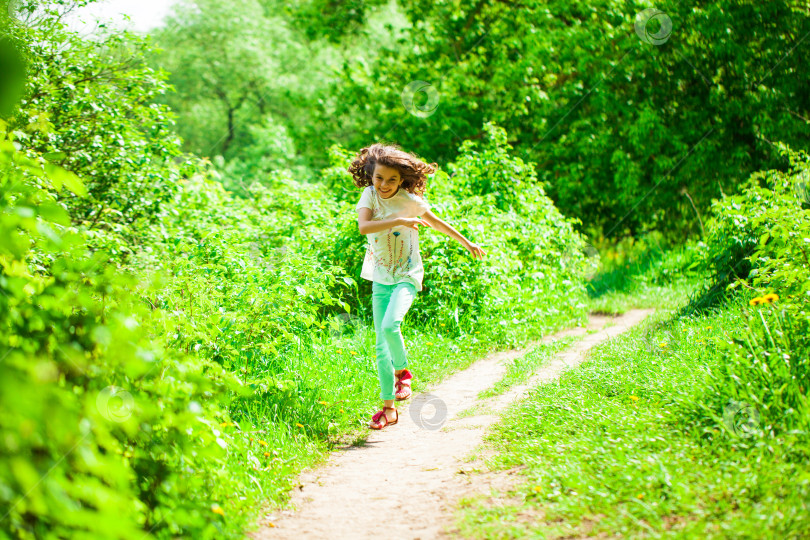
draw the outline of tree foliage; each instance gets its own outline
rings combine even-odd
[[[348,140],[352,146],[374,137],[387,136],[421,153],[450,159],[459,140],[480,138],[482,121],[492,120],[506,129],[519,156],[534,162],[553,199],[565,213],[579,217],[587,229],[614,236],[658,227],[674,235],[699,233],[699,213],[705,213],[713,198],[736,191],[738,182],[752,172],[779,162],[771,144],[775,140],[806,147],[810,101],[804,89],[809,78],[810,52],[806,38],[810,29],[810,8],[803,2],[784,0],[764,3],[729,1],[702,3],[665,2],[657,6],[673,23],[668,40],[655,46],[640,39],[633,26],[644,5],[610,0],[595,2],[552,2],[483,0],[462,6],[454,2],[402,2],[413,28],[382,48],[380,57],[371,64],[360,58],[346,64],[342,77],[329,92],[336,96],[334,116],[372,128],[369,136],[359,131]],[[401,94],[409,82],[422,80],[431,86],[417,95],[417,106],[427,107],[427,91],[436,90],[439,104],[428,116],[408,113]],[[654,18],[647,32],[659,32]]]

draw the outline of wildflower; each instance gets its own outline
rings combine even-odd
[[[638,499],[642,499],[644,498],[644,494],[642,493],[641,493],[636,496]]]
[[[328,406],[328,402],[324,401],[319,401],[318,403],[324,406]]]
[[[635,401],[637,401],[640,399],[637,396],[633,395],[629,395],[629,398]]]
[[[338,354],[342,354],[343,350],[342,352],[342,349],[338,349],[337,352]]]
[[[224,516],[224,510],[217,504],[213,504],[211,507],[211,511],[222,516]]]
[[[535,486],[533,489],[534,492],[538,493],[542,492],[542,488],[539,486]]]
[[[340,414],[341,413],[344,413],[345,412],[344,409],[339,409]]]
[[[350,351],[350,353],[351,355],[356,356],[358,353],[355,351]]]
[[[426,342],[426,345],[429,346],[430,346],[434,344],[431,342]]]
[[[769,304],[779,300],[779,296],[777,294],[771,293],[762,297],[762,299],[765,303],[769,303]]]
[[[304,428],[304,425],[300,423],[296,423],[295,425],[300,428]]]
[[[253,439],[255,438],[251,437],[249,439],[250,442],[252,442],[255,440]]]
[[[762,298],[758,297],[757,297],[755,298],[754,298],[749,301],[749,305],[754,306],[758,305],[764,302]]]
[[[667,347],[667,343],[665,342],[663,342],[658,345],[662,348],[666,348]]]
[[[259,440],[258,443],[263,446],[268,446],[268,443],[262,440]]]
[[[266,457],[268,457],[272,455],[270,452],[264,452],[263,456],[264,455]]]
[[[711,330],[712,328],[712,326],[708,326],[707,325],[706,330]]]

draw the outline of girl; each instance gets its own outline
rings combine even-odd
[[[348,169],[357,187],[365,188],[357,205],[359,231],[369,239],[361,273],[361,277],[372,281],[372,297],[373,319],[376,336],[376,356],[383,409],[372,416],[369,428],[380,429],[399,421],[394,401],[410,398],[411,372],[407,369],[407,357],[400,326],[418,291],[422,290],[423,267],[419,251],[418,232],[420,226],[432,228],[457,240],[478,260],[487,253],[429,210],[430,206],[422,197],[426,187],[426,175],[436,173],[437,163],[428,164],[395,145],[377,144],[361,149]]]

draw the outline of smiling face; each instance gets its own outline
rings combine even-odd
[[[375,167],[372,177],[373,185],[378,194],[384,199],[388,199],[396,194],[402,182],[402,179],[397,169],[378,164]]]

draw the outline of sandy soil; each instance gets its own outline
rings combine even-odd
[[[652,310],[633,310],[619,317],[591,316],[588,327],[567,330],[545,338],[544,342],[572,335],[584,335],[581,340],[557,355],[526,382],[502,395],[483,400],[477,398],[478,393],[498,382],[506,371],[506,363],[529,352],[532,347],[492,354],[446,380],[429,391],[399,405],[399,423],[372,433],[364,445],[344,448],[334,452],[323,466],[303,473],[299,479],[300,486],[291,494],[294,510],[267,514],[259,524],[263,527],[249,536],[255,539],[345,538],[350,539],[392,537],[406,539],[426,539],[452,535],[452,516],[457,499],[471,493],[471,481],[477,483],[475,491],[481,492],[499,482],[503,483],[504,475],[467,475],[471,467],[464,460],[481,442],[486,429],[498,420],[501,413],[528,390],[558,377],[563,371],[579,364],[591,347],[623,332],[642,321]],[[480,414],[456,416],[474,406]]]

